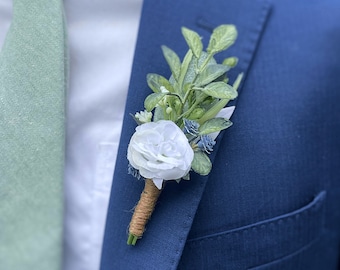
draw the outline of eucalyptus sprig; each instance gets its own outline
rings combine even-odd
[[[227,58],[219,65],[214,58],[216,54],[226,50],[234,43],[237,37],[237,31],[235,25],[219,25],[213,32],[210,38],[209,43],[205,51],[203,49],[203,44],[200,36],[196,32],[182,26],[182,34],[189,48],[182,62],[176,52],[166,46],[162,46],[163,55],[169,66],[172,74],[169,80],[162,76],[154,73],[147,75],[147,83],[154,93],[150,94],[145,100],[144,104],[146,111],[150,112],[155,109],[153,121],[164,120],[170,120],[176,123],[179,127],[184,128],[184,119],[196,121],[201,126],[197,138],[203,134],[218,132],[231,126],[231,121],[220,118],[215,118],[218,113],[226,106],[229,101],[235,99],[238,95],[237,90],[243,74],[240,74],[233,85],[228,84],[229,79],[226,74],[231,68],[235,67],[238,61],[237,57],[231,57]],[[196,172],[204,175],[210,173],[211,163],[205,152],[192,145],[196,149],[192,169]]]

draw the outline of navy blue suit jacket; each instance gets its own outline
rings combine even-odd
[[[145,0],[136,51],[117,164],[113,182],[102,255],[101,270],[156,269],[290,269],[327,270],[339,269],[340,222],[340,3],[336,0],[276,0],[271,3],[264,0],[205,0],[159,1]],[[132,215],[131,211],[138,200],[144,184],[127,174],[126,150],[130,138],[134,131],[136,124],[129,114],[143,109],[143,101],[150,92],[146,83],[146,74],[156,72],[168,78],[170,71],[162,55],[160,47],[164,43],[183,57],[187,49],[179,27],[185,26],[198,32],[206,45],[212,29],[217,26],[225,23],[236,24],[239,34],[237,42],[227,53],[218,57],[219,61],[228,56],[237,56],[240,60],[238,66],[230,74],[232,82],[238,73],[244,72],[245,76],[232,119],[234,125],[219,136],[212,155],[213,169],[209,176],[205,177],[193,174],[190,181],[168,183],[148,224],[144,237],[134,247],[126,245],[128,224]]]

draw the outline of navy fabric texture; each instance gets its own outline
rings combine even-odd
[[[161,1],[146,0],[144,5],[116,168],[114,176],[103,247],[101,269],[261,269],[338,269],[340,220],[340,110],[340,2],[333,0],[320,1],[312,0],[279,0],[269,3],[263,0]],[[212,155],[213,169],[208,177],[193,176],[190,181],[168,183],[160,198],[143,238],[133,247],[126,245],[127,231],[133,208],[139,199],[144,183],[127,174],[127,146],[136,126],[134,121],[129,114],[143,109],[143,101],[150,92],[146,83],[146,74],[156,72],[168,78],[170,72],[159,47],[164,44],[175,50],[183,57],[187,49],[185,42],[181,36],[180,27],[185,26],[198,32],[206,45],[212,29],[222,23],[234,23],[239,31],[239,38],[230,51],[219,56],[218,60],[234,55],[240,58],[239,66],[229,74],[234,80],[239,72],[246,72],[232,120],[235,124],[219,136]]]

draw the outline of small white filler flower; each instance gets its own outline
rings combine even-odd
[[[152,116],[153,116],[152,112],[149,112],[145,110],[143,111],[138,112],[135,114],[135,118],[139,120],[142,123],[146,123],[151,122]]]

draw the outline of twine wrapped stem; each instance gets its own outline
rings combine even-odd
[[[137,240],[141,238],[145,230],[145,227],[154,210],[156,203],[161,192],[154,184],[152,180],[146,178],[145,182],[145,186],[140,198],[139,202],[135,208],[129,227],[129,234],[127,244],[130,245],[136,245]]]

